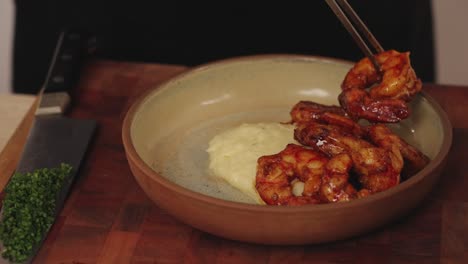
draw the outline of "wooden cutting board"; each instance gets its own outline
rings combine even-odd
[[[0,191],[1,193],[8,182],[17,165],[33,119],[36,106],[36,96],[29,95],[0,94]]]

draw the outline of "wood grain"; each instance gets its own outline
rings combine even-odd
[[[2,192],[6,185],[9,181],[16,168],[21,156],[22,151],[31,127],[33,122],[35,111],[37,107],[38,100],[36,99],[29,98],[24,101],[26,109],[29,109],[24,117],[21,118],[21,121],[3,148],[4,149],[0,148],[0,192]]]
[[[185,71],[186,67],[173,65],[143,64],[106,61],[93,61],[87,65],[77,92],[73,97],[75,101],[71,117],[98,119],[99,127],[78,179],[62,212],[35,261],[39,263],[466,263],[468,239],[468,164],[465,160],[468,155],[468,107],[464,103],[468,97],[468,87],[443,86],[426,84],[424,89],[439,102],[448,114],[454,127],[454,140],[446,168],[438,185],[423,203],[404,218],[377,230],[352,239],[319,245],[289,246],[272,246],[256,245],[223,239],[197,230],[180,222],[153,204],[142,191],[134,179],[128,167],[121,141],[121,122],[132,101],[147,90],[175,75]]]

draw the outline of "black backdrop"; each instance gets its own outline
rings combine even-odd
[[[289,53],[327,56],[351,60],[359,60],[363,55],[346,31],[323,0],[302,1],[251,1],[247,4],[237,1],[219,1],[212,3],[197,1],[162,1],[152,0],[130,1],[84,0],[80,1],[64,0],[16,0],[16,23],[14,45],[13,87],[15,92],[35,93],[43,83],[60,30],[66,27],[82,29],[97,37],[97,49],[94,56],[107,59],[133,61],[196,65],[214,60],[235,56],[265,53]],[[348,0],[377,38],[386,49],[409,50],[414,68],[421,79],[425,82],[434,81],[434,64],[431,8],[429,0]]]

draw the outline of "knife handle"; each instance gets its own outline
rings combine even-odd
[[[77,83],[81,66],[85,51],[84,44],[86,41],[86,36],[81,32],[74,30],[68,30],[61,32],[59,37],[49,69],[45,82],[39,94],[40,96],[40,101],[35,115],[58,114],[63,114],[70,103],[70,97],[69,92]]]

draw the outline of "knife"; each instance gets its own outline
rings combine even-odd
[[[76,31],[63,31],[59,38],[44,86],[39,93],[40,100],[35,114],[35,118],[16,171],[22,173],[31,172],[39,168],[50,168],[57,167],[62,163],[69,163],[74,169],[75,175],[96,127],[96,120],[81,120],[65,117],[64,114],[71,102],[69,93],[77,81],[83,55],[83,47],[84,35]]]
[[[65,113],[71,101],[69,92],[77,82],[81,64],[85,52],[84,45],[86,38],[80,31],[68,30],[60,34],[45,82],[38,95],[39,101],[35,114],[34,120],[16,170],[19,173],[26,173],[45,168],[57,168],[63,163],[71,165],[72,169],[61,189],[56,202],[56,217],[62,208],[85,155],[97,125],[95,120],[74,119],[66,117]],[[34,251],[35,255],[48,234],[46,233],[39,246]],[[28,262],[32,260],[33,256]]]

